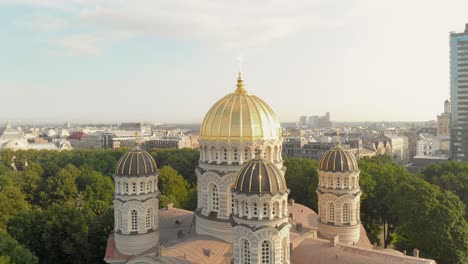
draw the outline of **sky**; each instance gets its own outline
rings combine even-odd
[[[267,101],[282,122],[298,121],[300,115],[323,115],[329,111],[333,121],[419,121],[432,120],[443,111],[443,102],[449,98],[449,31],[462,32],[468,22],[468,1],[404,0],[387,1],[367,0],[241,0],[237,1],[217,0],[204,1],[178,0],[0,0],[0,122],[111,122],[200,123],[211,106],[218,100],[235,89],[237,73],[241,67],[247,91]]]

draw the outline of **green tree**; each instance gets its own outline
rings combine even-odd
[[[149,152],[155,159],[159,167],[162,168],[166,166],[170,166],[179,172],[191,185],[196,184],[197,179],[195,172],[195,168],[198,164],[199,156],[199,151],[192,149],[185,148],[181,149],[153,149]]]
[[[421,255],[426,257],[435,259],[439,263],[468,263],[468,226],[464,218],[464,205],[456,195],[449,191],[443,191],[437,186],[431,184],[417,177],[410,177],[403,180],[394,194],[392,199],[394,205],[391,209],[391,213],[397,215],[399,220],[396,230],[396,246],[400,249],[412,250],[413,248],[417,248],[421,251]]]
[[[293,199],[297,202],[305,205],[311,208],[315,211],[317,211],[317,206],[318,198],[316,193],[316,189],[318,185],[318,175],[317,170],[318,166],[318,162],[314,160],[299,158],[298,159],[294,158],[294,159],[284,159],[284,165],[287,168],[285,176],[286,182],[288,187],[291,191],[289,197]]]
[[[22,246],[5,232],[0,230],[0,256],[3,256],[5,263],[23,263],[34,264],[38,263],[38,258],[27,249]]]
[[[8,222],[10,218],[14,217],[18,212],[25,208],[29,207],[25,196],[18,187],[14,185],[12,175],[0,175],[0,230],[5,230]]]
[[[164,166],[160,171],[158,183],[158,187],[161,193],[160,207],[164,207],[170,202],[174,203],[175,206],[181,208],[188,208],[190,204],[189,198],[191,197],[190,193],[193,191],[188,182],[174,169],[170,166]]]
[[[75,198],[77,197],[78,191],[76,186],[75,181],[80,172],[74,165],[68,165],[64,168],[59,170],[56,175],[51,176],[43,180],[42,188],[40,195],[42,201],[42,205],[46,207],[50,205],[55,203],[60,204],[74,204]]]

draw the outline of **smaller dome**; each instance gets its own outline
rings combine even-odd
[[[348,151],[344,149],[339,140],[336,146],[325,153],[322,157],[319,164],[319,170],[329,172],[348,172],[359,171],[358,167],[357,162],[354,156]]]
[[[137,177],[140,176],[148,176],[153,175],[157,173],[157,168],[156,163],[152,156],[147,152],[138,147],[137,146],[123,155],[118,162],[116,167],[115,174],[117,176]]]
[[[234,191],[238,193],[253,194],[274,194],[287,192],[287,186],[282,171],[276,166],[267,160],[259,156],[246,163],[240,170],[235,180]]]

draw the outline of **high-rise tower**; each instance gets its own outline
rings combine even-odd
[[[259,154],[279,168],[283,168],[283,161],[281,155],[283,138],[280,123],[271,108],[263,101],[254,95],[250,94],[245,90],[243,80],[239,74],[236,90],[221,99],[213,105],[206,115],[202,123],[200,131],[200,156],[199,165],[196,170],[197,180],[198,208],[196,212],[196,233],[205,234],[230,242],[232,238],[232,229],[229,218],[233,210],[233,202],[232,191],[236,175],[243,164]]]
[[[319,184],[317,190],[318,202],[319,225],[318,230],[320,235],[326,238],[330,238],[336,235],[339,235],[339,241],[343,243],[351,244],[358,241],[360,237],[360,199],[361,193],[359,185],[359,176],[360,172],[355,157],[341,146],[340,140],[336,146],[324,154],[320,161],[318,170]]]
[[[452,159],[456,161],[468,161],[468,23],[465,26],[465,31],[461,33],[450,32],[450,71],[451,113],[450,147],[452,155]]]
[[[283,171],[269,161],[259,156],[258,156],[244,165],[239,172],[236,178],[234,186],[234,210],[232,219],[233,231],[233,262],[237,264],[244,264],[263,263],[268,264],[279,263],[286,264],[290,263],[289,240],[290,242],[290,225],[288,221],[288,207],[287,202],[289,191],[287,188]]]

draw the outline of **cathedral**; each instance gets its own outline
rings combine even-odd
[[[245,89],[240,73],[235,90],[218,101],[207,112],[200,129],[200,154],[199,165],[195,170],[197,177],[197,209],[193,212],[176,208],[170,204],[165,208],[159,208],[158,171],[156,162],[147,152],[137,147],[125,153],[117,163],[114,176],[115,190],[113,199],[114,209],[114,229],[108,240],[104,259],[108,263],[145,264],[168,263],[228,263],[243,264],[360,263],[435,263],[435,261],[418,257],[416,251],[413,257],[391,249],[377,250],[371,245],[360,222],[360,203],[359,170],[355,157],[341,146],[339,140],[334,148],[325,153],[320,161],[318,171],[319,182],[316,190],[318,197],[318,212],[290,200],[285,178],[286,167],[284,167],[281,153],[283,140],[280,122],[268,104]]]

